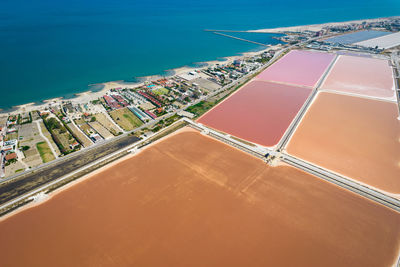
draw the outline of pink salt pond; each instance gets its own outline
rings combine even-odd
[[[260,81],[251,81],[251,82],[201,117],[198,121],[207,126],[245,140],[268,147],[275,146],[279,141],[290,124],[312,91],[310,88],[299,87],[282,84]]]
[[[302,86],[314,87],[320,79],[332,61],[335,57],[334,54],[312,51],[293,50],[269,67],[259,75],[256,79],[266,81],[272,81]]]
[[[392,70],[387,60],[371,58],[350,56],[339,56],[323,84],[320,89],[364,96],[381,98],[395,100],[395,96],[393,76]]]

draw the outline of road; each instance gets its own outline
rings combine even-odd
[[[398,106],[399,111],[399,115],[398,119],[400,120],[400,84],[398,83],[398,79],[400,79],[400,76],[396,77],[396,74],[394,69],[396,68],[398,74],[400,74],[400,66],[399,61],[400,63],[398,52],[393,52],[391,55],[392,61],[394,65],[393,67],[394,85],[395,92]]]
[[[285,132],[277,146],[277,150],[280,151],[284,150],[292,135],[309,107],[313,101],[320,87],[336,61],[338,56],[336,55],[321,78],[320,79],[310,95],[305,102],[300,110],[297,114],[294,119]]]
[[[272,152],[273,151],[269,149],[258,145],[251,146],[234,139],[229,135],[225,135],[218,132],[199,123],[197,123],[189,119],[185,118],[182,119],[187,122],[190,126],[200,131],[204,134],[212,137],[237,148],[264,160],[266,160],[265,155]]]
[[[282,153],[281,156],[282,161],[286,163],[327,181],[333,183],[356,193],[374,201],[400,212],[400,200],[396,199],[392,197],[363,185],[344,177],[312,164],[284,153]]]

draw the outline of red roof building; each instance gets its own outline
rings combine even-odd
[[[12,159],[17,159],[17,154],[15,153],[9,153],[11,154],[7,154],[5,157],[5,160],[8,161]]]
[[[116,109],[121,108],[121,107],[117,101],[113,98],[107,95],[104,95],[103,97],[107,104],[109,106],[113,109]]]
[[[147,99],[151,102],[158,107],[160,107],[163,105],[153,97],[146,93],[141,91],[138,92],[138,93]]]

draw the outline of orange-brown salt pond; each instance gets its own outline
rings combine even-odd
[[[12,216],[0,223],[0,257],[2,266],[306,266],[388,266],[393,264],[399,251],[400,226],[400,214],[291,167],[285,166],[271,168],[261,161],[219,142],[189,130],[170,137],[135,156],[116,165],[54,196],[45,203]]]
[[[400,194],[400,122],[397,118],[398,114],[397,104],[388,102],[322,92],[317,97],[296,130],[286,149],[288,153],[300,158],[349,177],[363,183],[392,194]]]

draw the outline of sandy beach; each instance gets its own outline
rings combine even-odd
[[[341,22],[334,22],[319,24],[306,25],[298,26],[285,27],[266,29],[249,30],[246,32],[272,33],[295,32],[300,31],[319,31],[326,27],[339,26],[350,24],[353,24],[365,22],[375,22],[384,21],[388,19],[389,18],[377,18],[375,19],[369,19],[357,20]]]
[[[365,21],[368,22],[375,22],[384,21],[388,19],[389,18],[378,18],[376,19],[369,19],[355,20],[339,22],[331,22],[319,24],[315,24],[298,26],[286,27],[268,29],[250,30],[246,31],[249,32],[255,32],[274,33],[292,32],[303,31],[319,31],[326,27],[340,26],[344,25],[351,24],[361,23]]]
[[[97,99],[103,96],[108,90],[115,88],[135,88],[141,86],[146,82],[148,82],[189,72],[215,66],[218,64],[227,64],[234,61],[234,60],[252,56],[274,49],[278,49],[282,46],[278,44],[259,51],[244,52],[239,55],[224,57],[219,60],[215,60],[197,63],[205,66],[199,67],[194,67],[186,66],[175,68],[170,70],[166,70],[167,76],[153,75],[142,77],[137,77],[142,81],[137,83],[131,83],[123,81],[114,81],[98,84],[92,84],[95,85],[103,85],[104,87],[100,90],[95,92],[91,91],[87,91],[75,94],[75,97],[66,99],[62,97],[55,98],[42,101],[42,103],[30,103],[16,106],[7,111],[0,110],[0,115],[5,115],[10,114],[10,115],[44,109],[50,105],[59,105],[63,101],[70,101],[75,104],[83,104]]]

